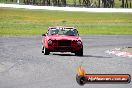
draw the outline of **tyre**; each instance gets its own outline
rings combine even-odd
[[[80,51],[75,53],[76,56],[83,56],[83,49],[84,48],[80,49]]]
[[[50,53],[47,48],[46,49],[43,45],[42,51],[44,54],[45,55],[49,55]]]
[[[42,53],[44,53],[44,47],[42,45]]]

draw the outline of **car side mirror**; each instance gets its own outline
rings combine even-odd
[[[42,36],[46,36],[46,34],[42,34]]]

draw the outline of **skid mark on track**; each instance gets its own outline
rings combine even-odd
[[[13,68],[17,65],[21,63],[19,62],[23,61],[21,60],[17,61],[16,63],[8,62],[1,62],[0,65],[0,72],[3,73],[7,72]]]

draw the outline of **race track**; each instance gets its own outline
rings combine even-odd
[[[41,53],[41,36],[33,36],[19,37],[21,36],[13,37],[0,37],[0,88],[131,88],[132,86],[132,82],[129,84],[87,84],[82,87],[77,84],[75,79],[77,68],[81,63],[83,67],[87,72],[88,73],[93,74],[91,73],[97,74],[95,73],[104,74],[116,73],[119,74],[128,74],[132,75],[132,58],[123,57],[119,57],[105,53],[105,51],[110,49],[124,47],[128,46],[132,46],[132,36],[130,35],[102,35],[94,36],[90,35],[92,36],[82,36],[82,37],[84,44],[84,56],[82,57],[74,56],[74,54],[66,53],[51,53],[50,55],[46,56]]]

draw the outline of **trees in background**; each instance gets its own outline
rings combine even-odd
[[[99,7],[108,8],[113,8],[115,5],[115,1],[113,0],[70,0],[73,2],[72,6],[76,6],[89,7],[98,7],[101,8]],[[51,6],[65,6],[63,7],[68,6],[69,6],[69,3],[66,2],[69,0],[20,0],[20,2],[22,2],[27,5],[31,4],[32,5],[36,5]],[[132,0],[121,0],[121,7],[124,8],[131,8],[132,6]],[[10,1],[11,2],[17,2],[17,0],[6,0],[6,2]]]
[[[132,6],[131,7],[132,0],[121,0],[122,4],[121,5],[122,8],[131,8]]]
[[[107,8],[113,8],[114,6],[114,0],[102,0],[102,7]]]

